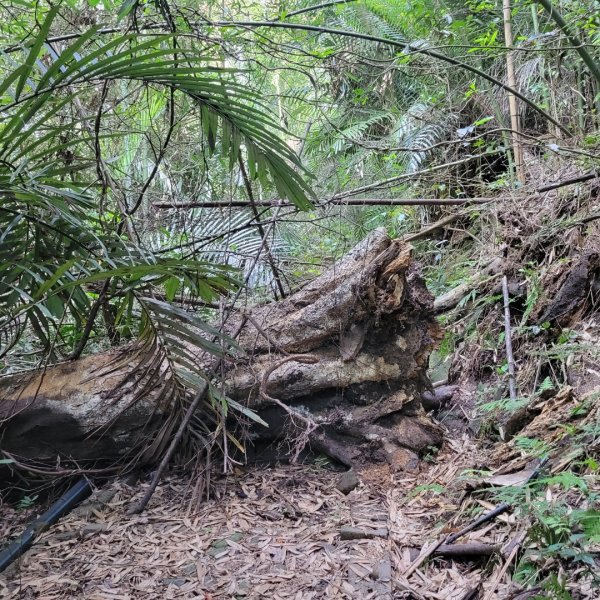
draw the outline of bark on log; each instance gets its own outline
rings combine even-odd
[[[433,300],[411,258],[411,247],[378,229],[329,270],[285,300],[256,307],[234,316],[227,324],[228,332],[238,331],[243,319],[247,320],[237,339],[249,357],[225,370],[225,391],[234,399],[252,408],[270,424],[269,430],[255,425],[250,432],[256,443],[301,435],[301,424],[268,398],[275,398],[314,421],[319,426],[310,436],[311,447],[353,467],[377,460],[394,461],[394,452],[403,447],[418,452],[442,442],[441,430],[426,418],[420,396],[429,385],[426,375],[429,354],[442,335],[433,314]],[[28,458],[48,461],[116,459],[137,452],[170,417],[150,389],[137,398],[142,382],[121,383],[129,367],[120,350],[100,354],[37,372],[0,378],[0,444],[2,450]],[[289,361],[274,369],[280,360],[296,354],[309,355],[313,364]],[[268,372],[268,395],[260,395],[261,384]]]

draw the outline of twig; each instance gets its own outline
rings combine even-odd
[[[244,183],[249,202],[252,209],[259,233],[263,239],[263,243],[267,260],[271,268],[276,287],[275,294],[275,300],[278,300],[277,295],[277,289],[282,299],[285,298],[286,294],[281,280],[280,273],[275,262],[270,246],[268,242],[267,235],[261,222],[250,180],[247,173],[240,153],[238,156],[238,164]]]
[[[508,568],[518,552],[521,545],[517,543],[506,560],[502,568],[498,574],[493,580],[490,588],[489,588],[484,600],[491,600],[495,594],[495,591],[500,581],[505,574]]]
[[[256,329],[265,339],[268,342],[279,352],[285,356],[291,356],[289,352],[288,352],[277,343],[258,323],[251,313],[243,311],[243,315]]]
[[[583,182],[594,179],[600,177],[600,172],[592,172],[576,177],[567,179],[551,184],[538,188],[537,192],[541,193],[567,186],[577,183]]]
[[[509,394],[512,401],[516,400],[517,396],[515,372],[515,364],[513,354],[511,332],[511,320],[509,298],[508,281],[505,274],[502,279],[502,287],[504,302],[505,339],[509,377]]]
[[[161,145],[159,152],[155,155],[154,166],[143,186],[133,207],[127,209],[127,214],[132,215],[137,211],[141,204],[148,189],[152,183],[158,172],[161,164],[165,156],[176,125],[175,120],[175,100],[174,95],[175,91],[172,87],[170,90],[170,98],[168,103],[169,113],[169,127],[165,137],[164,141]]]
[[[111,283],[111,277],[108,277],[104,282],[99,294],[91,308],[81,337],[75,346],[74,350],[67,358],[67,360],[75,360],[79,359],[89,339],[99,310],[107,296],[108,291]]]

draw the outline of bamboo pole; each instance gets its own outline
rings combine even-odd
[[[393,198],[389,199],[383,198],[347,198],[342,197],[332,200],[324,201],[324,205],[359,206],[441,206],[451,206],[469,204],[482,204],[503,199],[500,197],[486,197],[443,199],[412,198],[404,199]],[[247,201],[229,200],[216,200],[218,201],[173,203],[165,202],[158,202],[152,204],[153,208],[161,209],[219,208],[251,208],[251,204]],[[294,207],[291,203],[277,199],[264,201],[255,201],[255,206],[266,207]]]
[[[520,138],[520,125],[519,108],[516,95],[508,90],[508,97],[512,134],[512,143],[516,176],[520,183],[525,183],[525,176],[522,145]],[[517,84],[514,63],[512,24],[511,5],[510,0],[503,0],[503,8],[505,43],[508,49],[506,57],[507,79],[509,87],[514,90]]]

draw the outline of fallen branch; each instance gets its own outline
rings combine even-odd
[[[582,182],[583,182],[597,178],[600,176],[600,172],[594,172],[572,178],[567,179],[551,184],[538,188],[537,192],[541,193]]]
[[[403,239],[403,241],[408,242],[419,240],[429,236],[431,234],[456,221],[465,214],[462,211],[446,216],[432,224],[415,233],[407,235]]]
[[[451,206],[469,204],[484,204],[498,199],[490,197],[460,198],[438,199],[432,198],[350,198],[342,196],[324,202],[328,205],[369,206]],[[153,203],[153,208],[162,209],[218,208],[252,208],[251,202],[243,200],[218,200],[214,201],[177,203],[161,202]],[[293,208],[294,204],[278,199],[255,201],[254,206],[261,207],[273,207],[280,206]]]
[[[388,537],[388,528],[372,529],[359,528],[348,526],[343,526],[340,531],[340,538],[343,540],[365,539],[384,538]]]
[[[445,294],[435,299],[434,304],[434,313],[439,314],[457,307],[472,291],[484,284],[496,278],[497,275],[486,276],[485,273],[480,273],[463,283],[454,288]]]
[[[502,279],[502,288],[504,303],[505,344],[507,356],[509,379],[509,394],[512,401],[516,400],[517,396],[516,386],[515,367],[512,344],[510,305],[508,285],[508,281],[505,274]]]
[[[459,560],[471,560],[477,557],[488,557],[499,552],[500,546],[474,542],[462,544],[442,544],[433,553],[434,556],[442,556]]]

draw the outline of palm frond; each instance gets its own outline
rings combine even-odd
[[[147,452],[159,452],[191,395],[212,382],[215,374],[198,366],[211,364],[207,357],[234,357],[234,343],[207,324],[201,314],[193,314],[156,298],[172,297],[174,289],[209,303],[239,288],[238,275],[244,261],[231,258],[258,252],[258,235],[223,235],[232,224],[226,221],[213,230],[214,243],[189,256],[160,254],[155,247],[122,226],[131,221],[127,204],[123,204],[121,181],[136,182],[132,175],[158,166],[145,153],[145,141],[155,121],[174,97],[195,117],[207,148],[232,172],[241,156],[251,177],[300,208],[310,208],[312,193],[300,161],[282,137],[284,133],[258,95],[248,87],[243,71],[226,68],[197,49],[174,43],[175,35],[116,34],[112,37],[98,36],[94,27],[62,48],[47,44],[47,37],[59,9],[51,9],[33,41],[0,82],[0,349],[5,355],[25,332],[39,339],[44,357],[61,358],[65,326],[75,330],[84,343],[91,328],[103,328],[95,319],[100,305],[112,315],[112,326],[138,341],[127,357],[131,368],[125,383],[137,386],[134,402],[152,388],[157,401],[171,408],[171,417]],[[146,108],[127,117],[134,128],[105,129],[105,101],[112,89],[147,98]],[[202,444],[214,439],[215,427],[223,429],[228,403],[211,387],[203,413],[194,418],[203,422]],[[114,157],[106,154],[119,141],[126,152]],[[128,108],[115,103],[113,114],[120,118]],[[210,219],[198,226],[210,230]],[[224,261],[223,249],[230,254]],[[162,95],[154,90],[169,90]]]

